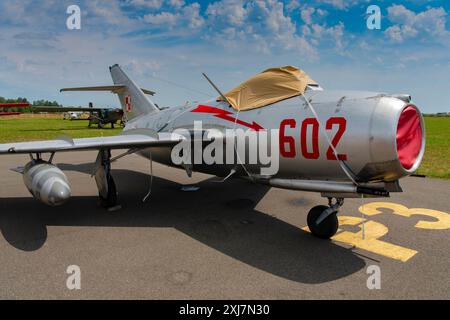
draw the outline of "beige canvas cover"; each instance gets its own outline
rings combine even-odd
[[[234,109],[243,111],[263,107],[291,97],[299,95],[304,93],[308,85],[317,85],[317,83],[313,80],[303,71],[293,66],[285,66],[268,69],[252,77],[224,95]]]

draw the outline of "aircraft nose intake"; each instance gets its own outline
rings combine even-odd
[[[398,157],[401,164],[406,170],[410,170],[418,161],[419,156],[423,148],[423,130],[419,112],[414,105],[408,105],[402,112],[399,119],[397,128],[396,141]]]

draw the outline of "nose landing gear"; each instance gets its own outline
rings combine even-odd
[[[324,239],[328,239],[335,235],[338,229],[338,223],[337,214],[340,208],[344,202],[344,198],[337,198],[334,204],[332,202],[332,198],[328,198],[329,202],[329,206],[325,206],[321,205],[314,207],[309,211],[307,218],[307,223],[310,230],[313,235],[320,238]]]

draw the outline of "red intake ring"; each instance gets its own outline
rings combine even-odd
[[[421,152],[422,146],[423,134],[420,115],[417,109],[413,106],[407,106],[402,112],[398,121],[396,139],[398,158],[404,169],[409,170],[414,166]]]

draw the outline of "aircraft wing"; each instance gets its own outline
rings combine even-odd
[[[0,103],[0,108],[11,108],[24,107],[28,107],[31,105],[28,103]]]
[[[62,138],[54,140],[27,142],[0,144],[0,155],[5,154],[18,154],[41,153],[45,153],[69,151],[90,150],[109,149],[118,149],[145,148],[163,146],[173,146],[180,142],[184,137],[180,135],[171,133],[160,133],[152,132],[151,134],[137,129],[136,132],[126,133],[122,135],[107,137],[83,138],[78,139]]]
[[[60,92],[75,91],[109,91],[113,93],[119,93],[123,92],[126,88],[126,86],[124,85],[108,85],[106,86],[98,86],[86,87],[82,87],[64,88],[60,89]],[[156,92],[150,90],[141,88],[142,91],[146,94],[150,95],[154,95],[155,93]]]

